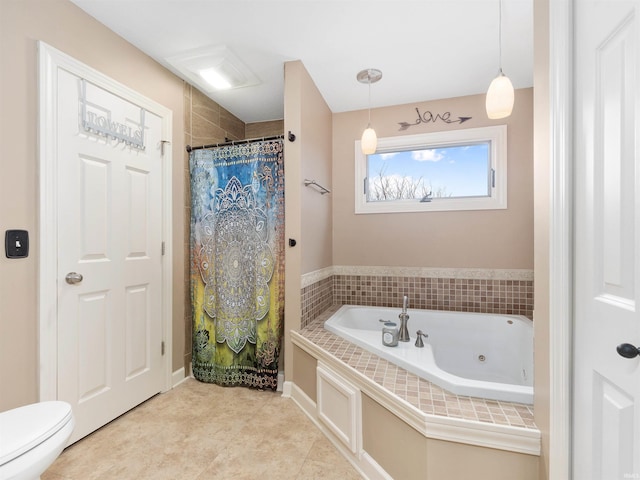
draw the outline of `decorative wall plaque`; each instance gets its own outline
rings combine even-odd
[[[412,126],[418,125],[422,123],[434,123],[437,121],[441,121],[448,124],[455,123],[461,124],[471,119],[473,117],[462,117],[452,118],[451,114],[450,112],[438,113],[434,113],[428,110],[421,113],[418,107],[416,107],[417,119],[413,123],[403,122],[398,122],[400,126],[399,132],[405,130]]]

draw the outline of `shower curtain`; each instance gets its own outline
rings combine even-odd
[[[283,328],[284,308],[284,171],[282,138],[192,151],[190,155],[191,202],[191,296],[193,311],[193,375],[200,381],[227,386],[244,386],[262,389],[277,389],[278,359]]]

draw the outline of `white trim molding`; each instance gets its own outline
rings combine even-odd
[[[357,266],[336,265],[301,275],[301,284],[303,288],[334,275],[374,276],[437,278],[495,280],[534,281],[534,270],[526,269],[495,269],[473,268],[449,268],[425,267],[379,266]]]
[[[172,138],[172,111],[96,70],[39,40],[38,44],[39,64],[38,89],[40,110],[38,124],[39,134],[39,240],[38,315],[39,333],[39,401],[55,400],[57,396],[57,323],[57,202],[58,194],[56,178],[57,166],[57,137],[55,93],[57,89],[57,69],[63,69],[134,103],[140,107],[161,117],[163,138]],[[172,149],[166,149],[163,156],[163,184],[162,188],[163,206],[163,239],[165,246],[165,254],[162,258],[162,280],[163,296],[162,317],[163,339],[167,353],[163,360],[164,391],[171,389],[176,378],[172,370],[172,294],[173,287],[172,246]]]
[[[334,275],[334,267],[333,266],[303,274],[301,277],[301,288],[307,287],[313,284],[326,279]]]
[[[573,0],[550,0],[549,9],[550,55],[549,74],[551,182],[550,188],[549,275],[549,334],[550,338],[549,399],[549,480],[557,480],[572,478],[571,458],[572,414],[572,348],[573,294],[573,141],[573,42]]]
[[[488,188],[485,196],[455,197],[445,196],[422,202],[419,198],[409,199],[397,199],[382,201],[369,201],[366,188],[372,188],[369,179],[369,155],[363,155],[359,140],[355,142],[355,184],[354,188],[355,202],[355,214],[419,212],[507,209],[507,125],[493,125],[483,127],[459,129],[379,138],[375,154],[394,154],[399,152],[433,150],[487,143],[489,146],[487,172],[488,178],[479,178]]]
[[[334,374],[331,368],[327,368],[322,362],[318,360],[316,370],[317,389],[316,410],[318,419],[354,454],[358,453],[362,445],[361,432],[361,407],[360,390],[349,383],[346,379]]]

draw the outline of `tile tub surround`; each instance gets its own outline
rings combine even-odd
[[[366,378],[425,415],[435,419],[440,418],[467,421],[472,425],[484,424],[489,430],[493,427],[506,427],[515,432],[520,431],[527,437],[534,439],[539,437],[539,431],[534,422],[533,407],[529,405],[507,402],[488,400],[480,398],[459,396],[446,391],[436,385],[413,374],[343,339],[324,329],[323,324],[340,306],[334,305],[320,315],[306,327],[297,332],[302,337],[331,357],[345,364],[349,369]]]
[[[331,305],[354,305],[396,307],[400,308],[403,294],[409,295],[409,308],[455,311],[523,315],[532,320],[534,295],[533,272],[529,270],[447,269],[392,267],[355,267],[335,266],[303,276],[301,295],[301,326],[304,327]]]
[[[333,277],[324,278],[301,289],[301,328],[307,325],[320,314],[328,308],[336,303],[334,297],[334,280]]]

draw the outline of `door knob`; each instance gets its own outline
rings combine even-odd
[[[625,343],[617,346],[617,351],[620,356],[630,359],[640,355],[640,349],[631,344]]]
[[[75,272],[71,272],[66,275],[65,280],[67,283],[72,285],[75,284],[80,283],[83,279],[83,275]]]

